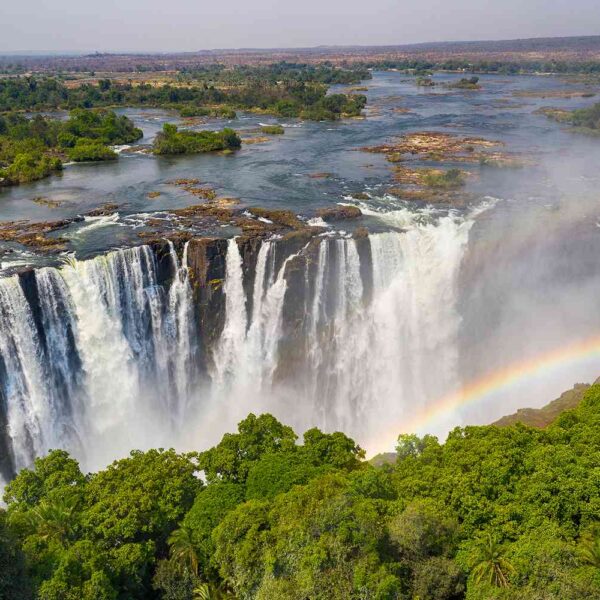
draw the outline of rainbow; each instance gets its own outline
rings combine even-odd
[[[483,402],[492,394],[502,391],[526,380],[542,375],[559,367],[567,367],[585,359],[596,358],[600,359],[600,334],[577,342],[564,346],[487,374],[465,386],[458,391],[447,395],[435,401],[423,410],[400,423],[396,423],[378,436],[371,445],[366,444],[370,454],[391,451],[400,433],[411,433],[426,430],[435,420],[448,415],[457,409]]]

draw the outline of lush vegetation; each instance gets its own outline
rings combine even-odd
[[[533,73],[569,73],[596,74],[600,73],[600,62],[595,60],[583,61],[573,61],[549,58],[545,60],[509,60],[478,58],[445,58],[441,57],[429,59],[420,58],[388,59],[360,63],[361,67],[381,70],[394,69],[412,72],[437,71],[480,73],[496,73],[506,75],[511,75]]]
[[[134,142],[142,136],[141,130],[137,129],[129,119],[123,116],[117,116],[113,111],[76,109],[70,112],[69,119],[64,121],[46,118],[38,115],[30,119],[14,112],[0,117],[0,184],[8,185],[23,183],[40,179],[62,169],[62,160],[66,158],[73,161],[104,160],[115,159],[116,155],[108,146]]]
[[[0,111],[87,108],[121,106],[144,106],[178,109],[182,116],[215,116],[235,119],[235,109],[264,111],[282,116],[318,120],[328,120],[358,115],[367,102],[364,95],[326,94],[331,83],[352,83],[371,75],[367,70],[344,70],[328,67],[286,66],[285,63],[269,67],[238,67],[234,69],[218,69],[180,74],[177,80],[168,82],[163,85],[120,83],[107,79],[100,80],[96,83],[85,83],[79,86],[68,86],[57,77],[31,77],[0,79]]]
[[[442,189],[455,189],[463,186],[465,183],[464,173],[459,169],[453,168],[446,171],[431,169],[425,171],[422,176],[423,184],[428,187]]]
[[[479,77],[473,76],[469,78],[462,78],[457,82],[452,83],[449,87],[456,89],[477,90],[481,89],[481,85],[479,83]]]
[[[577,130],[584,133],[596,134],[600,133],[600,103],[597,103],[586,109],[569,110],[552,108],[542,108],[536,111],[555,121],[573,126]]]
[[[600,103],[597,103],[588,108],[576,110],[571,113],[571,121],[574,126],[594,130],[600,131]]]
[[[229,128],[226,128],[220,131],[204,131],[178,130],[177,126],[170,124],[165,124],[162,131],[156,136],[153,147],[155,154],[167,155],[180,154],[189,154],[236,149],[241,146],[241,140],[235,131]]]
[[[285,133],[284,127],[283,126],[279,124],[274,124],[276,125],[265,125],[261,126],[261,131],[266,134],[273,135],[280,135]]]
[[[395,463],[376,467],[363,461],[364,452],[343,433],[325,434],[316,429],[306,432],[301,445],[293,431],[269,415],[250,416],[239,424],[238,433],[225,435],[218,445],[202,453],[178,454],[172,450],[137,451],[97,473],[83,476],[76,461],[62,451],[54,451],[19,474],[6,490],[7,512],[0,514],[0,592],[14,599],[79,600],[229,598],[271,600],[359,600],[587,600],[600,597],[600,386],[594,385],[576,409],[562,413],[552,425],[542,430],[519,425],[456,428],[443,445],[433,436],[400,435]]]

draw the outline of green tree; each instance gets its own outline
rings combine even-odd
[[[476,546],[476,553],[472,567],[471,572],[476,583],[486,583],[499,588],[505,588],[509,586],[509,577],[514,572],[514,568],[510,562],[504,555],[502,546],[498,542],[491,534],[487,533],[484,537],[479,540]]]
[[[600,569],[600,528],[596,527],[591,531],[584,534],[579,542],[578,553],[580,561],[584,564]]]
[[[9,600],[30,600],[33,596],[31,587],[31,583],[26,573],[25,558],[19,545],[18,538],[10,529],[7,520],[5,511],[0,508],[0,597]]]
[[[198,576],[198,559],[196,547],[194,540],[193,531],[191,527],[183,525],[171,533],[168,540],[170,551],[171,560],[183,571],[188,570],[194,575]]]
[[[225,434],[218,445],[199,454],[199,468],[204,470],[208,483],[221,481],[228,482],[245,482],[250,466],[265,454],[293,450],[295,446],[296,435],[291,428],[282,424],[270,414],[266,414],[258,416],[251,414],[238,424],[238,434]]]

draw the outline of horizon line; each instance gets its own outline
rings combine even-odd
[[[202,48],[195,50],[106,50],[59,50],[49,51],[9,50],[0,50],[0,57],[21,57],[25,58],[46,57],[82,58],[107,55],[116,56],[157,56],[203,54],[232,53],[246,52],[303,51],[346,49],[409,48],[415,48],[424,46],[448,44],[470,44],[503,43],[554,40],[600,39],[600,34],[588,34],[586,35],[565,35],[551,36],[487,39],[453,40],[437,40],[403,43],[375,44],[322,44],[311,46],[293,46],[285,47],[281,46],[263,47]]]

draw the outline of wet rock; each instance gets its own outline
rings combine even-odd
[[[86,216],[106,216],[110,215],[114,213],[119,210],[119,205],[115,203],[106,203],[101,206],[86,213]]]
[[[290,210],[274,209],[269,209],[258,207],[251,207],[246,210],[255,217],[265,219],[274,224],[293,229],[302,229],[306,227],[306,224],[299,219],[294,212]]]
[[[0,240],[18,243],[43,253],[59,252],[67,248],[68,240],[60,237],[48,237],[49,234],[67,227],[74,219],[63,219],[65,220],[42,222],[18,221],[7,222],[0,224]]]
[[[336,205],[338,206],[319,209],[317,211],[317,216],[320,217],[326,221],[337,221],[362,217],[362,213],[359,207],[348,205]]]
[[[206,238],[197,238],[191,240],[188,246],[188,263],[190,280],[194,294],[200,331],[202,332],[201,341],[204,355],[209,358],[214,344],[221,334],[224,325],[225,313],[223,286],[226,273],[226,258],[228,241],[224,239]]]

